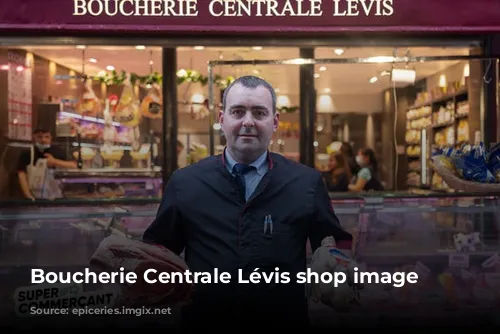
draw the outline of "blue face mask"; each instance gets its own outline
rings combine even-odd
[[[52,146],[49,144],[44,144],[36,143],[35,146],[41,151],[43,151],[50,148]]]

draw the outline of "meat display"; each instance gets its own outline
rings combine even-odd
[[[123,90],[121,94],[120,98],[116,107],[116,112],[115,117],[117,121],[123,125],[132,127],[138,125],[140,121],[141,116],[140,111],[140,103],[135,93],[132,85],[130,81],[130,77],[128,77],[124,84]]]
[[[76,111],[81,115],[86,116],[97,117],[101,114],[102,110],[102,106],[100,101],[93,90],[92,85],[92,79],[87,79],[84,84],[82,93],[80,98],[76,106]]]
[[[150,284],[145,282],[143,278],[144,272],[149,269],[156,269],[157,273],[164,272],[168,273],[183,272],[188,269],[184,260],[169,250],[161,246],[149,244],[119,236],[111,235],[103,240],[90,260],[91,265],[105,272],[113,271],[118,272],[122,266],[128,272],[134,272],[137,276],[137,280],[135,284],[127,285],[122,286],[122,295],[118,298],[117,302],[120,306],[133,307],[145,306],[178,305],[190,302],[190,300],[194,285],[186,283],[178,283],[178,279],[173,283],[160,283]]]
[[[161,88],[158,84],[154,84],[146,96],[143,100],[141,104],[141,108],[142,116],[154,119],[161,118],[162,116],[162,110],[163,100]]]

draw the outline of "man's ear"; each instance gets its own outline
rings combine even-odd
[[[279,126],[279,114],[277,111],[274,116],[273,124],[274,130],[274,132],[276,132]]]
[[[224,113],[223,108],[219,113],[219,118],[218,116],[219,121],[219,125],[220,123],[222,126],[224,117]]]

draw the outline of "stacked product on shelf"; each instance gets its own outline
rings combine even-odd
[[[408,164],[408,185],[411,187],[419,186],[420,181],[418,176],[420,172],[416,167],[415,160],[420,159],[420,133],[422,129],[428,129],[428,136],[429,140],[427,152],[432,152],[439,149],[452,148],[462,144],[468,144],[470,141],[470,131],[468,118],[469,112],[469,101],[467,88],[457,82],[453,82],[446,88],[438,87],[429,92],[422,92],[417,95],[415,105],[408,110],[407,115],[407,131],[406,135]],[[431,190],[451,190],[441,175],[434,173],[431,169],[428,174],[430,176]]]

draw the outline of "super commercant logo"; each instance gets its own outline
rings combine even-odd
[[[14,302],[15,312],[18,316],[34,316],[43,314],[39,310],[46,310],[88,308],[93,308],[109,307],[115,304],[118,294],[113,291],[109,291],[101,290],[97,291],[85,292],[81,284],[45,284],[33,286],[21,287],[15,290],[13,298]]]

